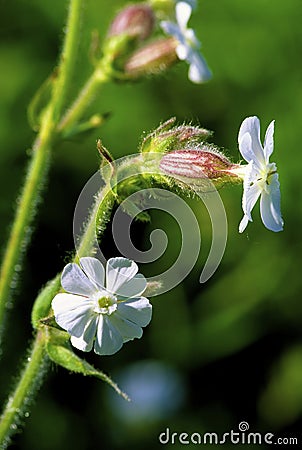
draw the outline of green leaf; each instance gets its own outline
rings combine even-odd
[[[51,302],[54,297],[58,292],[60,288],[60,284],[61,274],[58,274],[54,279],[47,283],[45,287],[41,291],[38,296],[34,304],[32,311],[31,319],[33,328],[36,329],[40,326],[40,320],[43,319],[49,315],[50,308],[51,306]]]
[[[27,110],[28,120],[30,125],[34,131],[39,131],[43,117],[52,95],[52,91],[54,79],[57,76],[53,73],[44,81],[35,94],[30,103]]]
[[[49,356],[52,361],[70,371],[81,374],[85,376],[92,376],[102,380],[109,384],[118,394],[128,401],[131,399],[124,393],[110,377],[95,368],[87,362],[79,357],[75,354],[69,341],[70,337],[67,332],[53,328],[47,328],[47,339],[46,350]]]

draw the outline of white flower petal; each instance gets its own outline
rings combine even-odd
[[[104,288],[104,283],[105,271],[103,266],[99,260],[95,258],[91,257],[84,257],[80,258],[80,264],[82,268],[90,280],[95,283],[98,287]]]
[[[249,220],[252,221],[252,219],[251,212],[255,205],[261,193],[261,190],[257,184],[255,184],[246,189],[245,189],[243,194],[242,203],[244,213],[248,216]]]
[[[77,348],[77,349],[82,351],[87,352],[91,351],[93,346],[93,339],[92,341],[88,343],[85,341],[84,341],[82,337],[79,337],[71,336],[70,341],[73,347]]]
[[[260,140],[260,122],[257,116],[246,118],[242,123],[240,128],[238,138],[239,148],[240,152],[246,161],[249,162],[253,160],[255,164],[265,164],[264,152]],[[249,141],[246,136],[247,134],[251,137]]]
[[[52,303],[52,307],[54,311],[55,314],[59,314],[67,311],[68,310],[72,310],[83,306],[92,307],[93,303],[93,302],[88,299],[87,297],[83,296],[66,293],[59,293],[53,298]]]
[[[280,187],[278,179],[278,174],[275,174],[270,177],[270,183],[268,187],[268,192],[264,191],[262,193],[260,203],[260,211],[262,220],[265,226],[271,231],[278,232],[283,230],[283,220],[281,215],[280,200]]]
[[[127,281],[123,282],[118,289],[115,290],[115,294],[120,297],[126,298],[137,297],[141,295],[145,290],[147,285],[147,282],[145,278],[142,274],[137,274],[132,278]]]
[[[122,337],[123,338],[123,342],[126,342],[135,338],[141,338],[143,333],[142,329],[140,326],[133,322],[128,320],[121,315],[120,315],[118,311],[109,318],[111,322],[118,331]]]
[[[71,294],[66,294],[57,294],[54,298],[52,302],[52,308],[53,308],[56,321],[62,328],[66,330],[72,335],[79,337],[82,335],[87,324],[94,313],[93,310],[94,303],[88,300],[87,298]]]
[[[181,2],[177,2],[176,7],[176,16],[177,22],[182,30],[184,30],[187,28],[187,24],[190,18],[192,12],[192,8],[191,5],[185,2],[179,1]]]
[[[273,120],[267,128],[264,143],[264,151],[266,162],[267,163],[269,162],[269,158],[271,155],[273,151],[274,147],[274,125],[275,121]]]
[[[252,150],[252,140],[250,135],[248,132],[240,136],[239,145],[239,150],[244,159],[249,163],[254,160],[252,159],[255,157]]]
[[[201,83],[207,81],[211,78],[211,72],[208,67],[205,61],[202,57],[198,52],[194,52],[190,59],[189,78],[192,82],[197,83]]]
[[[118,289],[125,283],[126,283],[135,276],[138,270],[138,266],[135,262],[125,258],[120,257],[116,258],[112,258],[108,260],[106,268],[106,288],[109,292],[113,293],[117,293]]]
[[[97,314],[95,314],[95,315],[91,317],[89,321],[87,323],[84,331],[82,336],[80,337],[71,336],[71,344],[78,349],[82,351],[88,352],[92,349],[96,333],[97,326],[99,318]]]
[[[97,291],[97,286],[90,280],[88,278],[83,272],[77,264],[73,263],[70,263],[65,266],[61,278],[61,283],[64,290],[70,293],[74,294],[83,295],[88,297]]]
[[[184,38],[183,34],[178,25],[172,22],[168,21],[161,21],[160,24],[161,27],[165,33],[170,35],[174,37],[180,42],[184,42]]]
[[[255,205],[261,193],[261,189],[259,185],[256,181],[257,180],[258,172],[253,163],[253,160],[246,166],[246,172],[243,185],[243,189],[242,206],[244,214],[247,215],[250,221],[252,220],[251,216],[251,212]]]
[[[261,189],[259,186],[259,184],[254,182],[257,178],[257,173],[258,173],[257,169],[252,161],[250,161],[246,168],[243,186],[242,207],[244,214],[244,216],[239,225],[239,232],[242,233],[245,229],[249,221],[253,221],[252,220],[251,212],[255,205],[261,193]]]
[[[189,56],[191,49],[186,44],[182,44],[182,43],[178,45],[177,44],[176,51],[175,49],[178,58],[181,60],[187,60]]]
[[[243,233],[243,232],[247,226],[249,221],[249,219],[247,215],[244,215],[239,225],[239,233]]]
[[[185,41],[188,43],[189,47],[193,49],[194,50],[198,50],[201,46],[201,45],[195,34],[194,30],[190,28],[191,29],[186,29],[184,35]]]
[[[119,314],[128,320],[133,322],[142,327],[148,325],[151,319],[152,315],[152,305],[150,304],[148,299],[144,297],[139,297],[141,298],[130,299],[127,301],[119,304],[118,307]]]
[[[97,330],[97,334],[94,346],[94,350],[96,354],[103,355],[111,355],[115,353],[122,347],[123,343],[123,338],[119,332],[111,322],[109,316],[104,315],[100,315]]]

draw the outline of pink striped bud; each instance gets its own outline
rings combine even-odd
[[[179,179],[189,185],[194,186],[203,185],[205,180],[209,180],[219,186],[228,182],[236,183],[241,182],[241,178],[237,174],[232,172],[235,165],[228,160],[224,155],[219,152],[212,146],[207,144],[203,144],[194,149],[186,149],[173,151],[164,155],[161,159],[159,167],[163,173]]]
[[[130,78],[135,79],[145,75],[157,74],[167,69],[172,64],[177,61],[177,56],[175,50],[178,42],[173,38],[165,38],[163,39],[159,39],[135,51],[126,62],[124,66],[124,72]]]
[[[142,4],[131,5],[125,8],[116,16],[111,25],[109,29],[108,36],[118,36],[124,34],[134,38],[138,38],[140,40],[144,40],[148,38],[151,34],[154,28],[155,20],[154,14],[152,8],[144,3],[140,3]]]

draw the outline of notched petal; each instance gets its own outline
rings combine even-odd
[[[100,261],[96,258],[92,257],[84,257],[80,258],[80,264],[82,268],[86,274],[89,279],[99,287],[104,288],[104,283],[105,271],[103,266]]]
[[[151,320],[152,316],[152,306],[147,298],[143,297],[132,299],[124,303],[119,304],[118,309],[120,315],[133,322],[143,327],[149,324]]]
[[[70,263],[65,266],[61,278],[61,283],[64,290],[70,293],[80,295],[89,296],[96,292],[97,288],[96,284],[91,281],[84,273],[76,263]]]
[[[108,260],[106,268],[106,289],[113,293],[117,291],[121,285],[127,282],[135,276],[138,270],[138,266],[135,262],[125,258],[120,257],[118,258],[112,258]]]

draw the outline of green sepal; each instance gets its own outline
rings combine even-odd
[[[48,325],[46,326],[56,328],[60,330],[61,330],[61,328],[57,323],[54,315],[51,315],[42,319],[40,319],[40,324],[44,325]]]
[[[141,144],[140,151],[143,153],[165,153],[176,150],[181,149],[195,148],[198,144],[203,142],[212,136],[212,132],[204,128],[187,124],[175,126],[176,118],[171,118],[163,123],[156,129],[147,135],[143,140]]]
[[[57,364],[72,372],[81,374],[85,376],[92,376],[101,380],[107,383],[120,395],[126,400],[130,400],[128,396],[124,393],[110,377],[95,368],[87,362],[76,355],[73,351],[70,341],[70,337],[67,332],[50,327],[46,327],[47,342],[46,343],[46,351],[50,359]]]
[[[140,147],[140,151],[143,153],[147,153],[149,152],[153,153],[157,152],[162,153],[166,150],[168,145],[173,141],[172,137],[171,142],[167,143],[167,141],[163,142],[158,142],[157,138],[160,134],[169,130],[175,123],[177,117],[173,117],[162,123],[158,128],[157,128],[148,134],[143,140]]]
[[[49,315],[50,308],[51,306],[51,302],[54,297],[58,292],[60,288],[60,282],[61,276],[59,273],[54,279],[48,282],[45,286],[40,292],[35,302],[32,310],[31,319],[32,325],[34,329],[39,328],[40,324],[40,320],[43,319]]]
[[[39,131],[43,118],[43,116],[51,99],[53,86],[56,75],[52,73],[41,85],[36,92],[34,96],[29,104],[27,111],[28,120],[29,124],[34,131]]]

